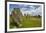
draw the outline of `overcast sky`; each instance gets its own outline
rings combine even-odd
[[[26,14],[28,13],[28,14],[32,14],[32,15],[38,15],[38,14],[41,15],[42,14],[42,8],[41,5],[25,5],[25,4],[11,4],[9,5],[10,13],[12,12],[13,9],[15,8],[20,8],[21,11],[24,16],[24,12]],[[40,14],[39,13],[40,13]]]

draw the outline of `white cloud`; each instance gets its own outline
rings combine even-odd
[[[41,6],[35,10],[27,11],[23,11],[21,8],[21,11],[23,15],[29,13],[27,14],[31,14],[35,16],[36,15],[42,15],[42,7]]]

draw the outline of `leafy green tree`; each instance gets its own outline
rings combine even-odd
[[[38,15],[39,18],[42,16]]]

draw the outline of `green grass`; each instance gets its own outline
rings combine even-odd
[[[32,27],[41,27],[41,18],[33,17],[29,17],[31,18],[27,17],[29,18],[23,17],[23,21],[22,22],[23,28]]]
[[[26,16],[23,16],[22,19],[22,23],[21,21],[22,27],[23,28],[28,28],[37,27],[41,27],[41,22],[42,24],[41,19],[42,18],[36,17],[32,17],[34,16],[30,17],[28,15],[27,19]],[[12,28],[16,27],[14,23],[12,22],[10,22],[10,28]],[[11,18],[12,18],[12,17],[11,16]]]

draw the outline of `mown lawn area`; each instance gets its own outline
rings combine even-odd
[[[35,17],[29,17],[31,18],[27,17],[28,18],[24,17],[23,16],[23,21],[22,22],[23,28],[32,27],[41,27],[41,18]]]
[[[32,17],[34,16],[30,17],[23,16],[22,19],[22,23],[21,21],[22,27],[20,28],[28,28],[37,27],[41,27],[42,23],[41,25],[42,22],[41,21],[41,16],[40,18],[38,17]],[[16,27],[14,23],[13,22],[11,23],[10,21],[10,28],[12,28]]]

